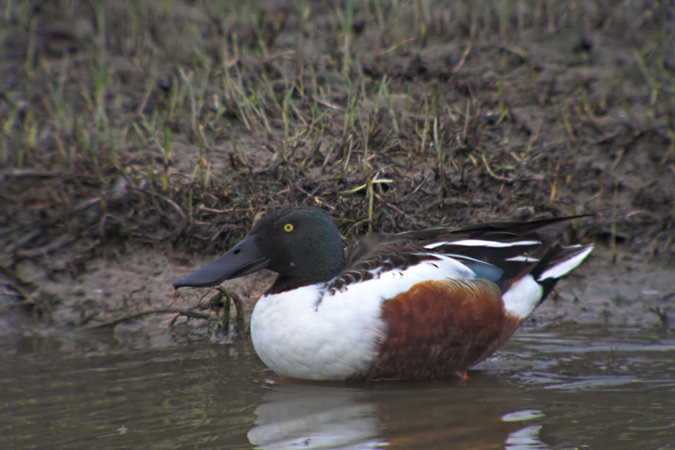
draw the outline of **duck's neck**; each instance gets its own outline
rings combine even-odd
[[[293,269],[280,273],[275,282],[265,294],[274,294],[284,292],[306,286],[328,282],[339,274],[345,265],[345,258],[342,249],[338,253],[334,253],[332,257],[319,260],[315,260],[309,263],[302,264],[296,263]]]

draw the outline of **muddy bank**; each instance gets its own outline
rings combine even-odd
[[[22,314],[31,327],[79,328],[148,310],[193,308],[202,294],[196,291],[173,293],[171,282],[242,238],[257,213],[288,204],[317,205],[332,213],[347,240],[372,229],[387,232],[486,220],[538,218],[552,215],[594,213],[598,216],[574,223],[563,240],[596,242],[598,249],[587,265],[561,284],[532,320],[539,324],[562,321],[660,326],[673,314],[672,278],[675,271],[675,69],[673,11],[650,2],[634,1],[619,9],[602,2],[543,2],[510,10],[473,2],[372,4],[230,2],[226,5],[149,2],[138,8],[113,2],[57,2],[11,4],[2,19],[0,81],[2,129],[0,187],[0,276],[4,285],[2,309],[7,328]],[[265,289],[268,278],[263,275],[231,285],[249,305]],[[166,325],[175,314],[144,316],[143,326]]]
[[[54,328],[94,332],[144,332],[172,327],[179,332],[195,332],[217,338],[223,338],[221,323],[222,306],[208,303],[219,294],[216,289],[188,289],[175,292],[172,286],[173,281],[202,264],[209,262],[216,255],[197,255],[176,250],[137,245],[125,252],[90,259],[76,280],[65,274],[49,279],[44,271],[32,264],[21,265],[19,272],[32,279],[39,288],[35,297],[43,300],[43,295],[52,302],[40,315],[39,325],[49,334]],[[582,325],[646,327],[668,330],[675,327],[673,304],[675,296],[672,280],[673,268],[621,251],[616,262],[610,261],[610,251],[600,246],[582,268],[560,282],[553,293],[526,322],[525,327],[544,327],[565,323],[573,323]],[[240,295],[244,304],[244,315],[248,318],[256,300],[273,282],[275,275],[267,271],[227,282],[224,286]],[[26,305],[19,311],[16,303],[22,300],[3,295],[3,315],[14,323],[3,321],[3,332],[16,332],[18,328],[28,333],[37,333],[35,319],[25,319],[26,313],[46,305]],[[246,329],[236,328],[233,309],[229,331],[245,333]],[[190,316],[179,311],[195,311],[196,315]],[[210,315],[210,320],[206,320],[198,314]]]

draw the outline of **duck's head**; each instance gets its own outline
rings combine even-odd
[[[318,208],[292,207],[275,211],[261,218],[246,237],[223,255],[211,263],[176,281],[173,287],[206,287],[218,285],[224,281],[253,273],[266,268],[278,273],[279,277],[271,290],[279,291],[316,283],[326,281],[334,277],[344,265],[344,252],[338,230],[332,219]]]

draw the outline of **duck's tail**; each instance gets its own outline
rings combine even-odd
[[[583,245],[579,244],[561,247],[552,247],[531,272],[512,282],[502,296],[506,309],[524,320],[535,308],[541,304],[554,287],[558,280],[580,265],[593,250],[593,244]]]

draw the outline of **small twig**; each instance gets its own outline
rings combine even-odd
[[[218,289],[221,295],[225,296],[229,300],[235,305],[236,311],[236,331],[241,334],[248,332],[246,325],[246,323],[243,302],[240,296],[235,292],[223,286],[219,286]],[[229,317],[229,308],[227,311]]]
[[[654,313],[659,318],[661,325],[665,328],[667,328],[669,323],[669,318],[667,313],[665,309],[661,307],[657,306],[650,306],[647,308],[649,312]]]
[[[8,179],[40,178],[55,178],[63,175],[61,172],[41,169],[29,168],[18,168],[12,169],[0,173],[0,181],[4,181]]]
[[[315,96],[313,96],[314,101],[319,104],[328,108],[339,111],[345,110],[341,106],[331,103],[326,100],[324,100]]]
[[[482,160],[489,175],[494,178],[501,181],[511,182],[515,181],[512,178],[500,176],[494,173],[490,167],[484,154],[482,156]]]
[[[469,45],[467,45],[460,58],[460,59],[457,64],[453,67],[452,71],[453,73],[457,73],[464,64],[466,60],[466,59],[470,52],[472,47],[470,43]]]
[[[186,220],[187,222],[187,217],[184,211],[181,206],[179,206],[176,202],[169,198],[161,194],[154,192],[133,187],[131,188],[139,192],[149,194],[154,196],[164,201],[170,205],[177,213],[185,224]]]
[[[9,282],[3,283],[8,287],[17,295],[22,298],[21,304],[35,304],[34,294],[39,291],[39,287],[34,282],[21,278],[20,276],[3,264],[0,264],[0,273],[4,274],[9,280]]]
[[[25,290],[21,288],[18,284],[12,282],[8,282],[6,286],[10,289],[6,292],[15,294],[13,295],[17,295],[22,299],[16,305],[35,305],[36,302],[33,296]]]
[[[207,313],[203,313],[192,310],[188,310],[173,308],[162,308],[160,309],[150,310],[126,315],[112,320],[88,327],[80,328],[78,332],[98,331],[110,328],[113,328],[121,323],[142,318],[148,316],[158,314],[176,314],[192,318],[204,319],[208,319],[212,316]]]

